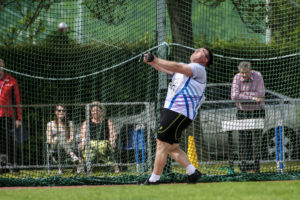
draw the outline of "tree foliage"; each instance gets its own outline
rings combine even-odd
[[[125,19],[127,11],[127,6],[129,2],[128,0],[92,0],[94,1],[88,0],[84,0],[83,5],[87,7],[93,17],[106,23],[116,25],[121,24]]]
[[[28,42],[32,43],[36,39],[38,39],[40,34],[45,30],[45,24],[44,26],[45,21],[43,19],[39,19],[40,14],[48,10],[53,2],[54,1],[42,0],[34,0],[30,1],[18,0],[4,0],[0,2],[0,12],[3,12],[3,10],[10,7],[14,8],[13,12],[17,15],[21,16],[20,20],[15,24],[8,27],[4,30],[2,30],[2,34],[0,36],[0,42],[7,46],[15,44],[17,39],[19,35],[26,32],[28,36],[24,42]],[[24,2],[26,4],[29,9],[24,9]]]
[[[293,1],[271,0],[268,6],[265,0],[231,0],[231,1],[241,20],[249,29],[256,33],[265,33],[266,27],[270,28],[272,32],[272,40],[278,42],[282,42],[288,40],[294,40],[297,36],[299,40],[300,22],[300,5]],[[216,7],[227,0],[198,0],[198,2],[204,5],[212,7]]]
[[[251,30],[255,33],[264,34],[267,26],[272,31],[272,41],[281,43],[285,41],[292,41],[300,39],[300,7],[295,1],[289,0],[285,1],[279,0],[271,0],[268,6],[265,0],[197,0],[197,2],[203,5],[215,8],[226,2],[231,2],[243,23]],[[0,43],[6,46],[14,45],[21,34],[27,34],[26,38],[24,37],[22,42],[26,42],[31,43],[38,40],[45,29],[45,22],[43,18],[39,17],[43,12],[47,12],[51,6],[56,3],[62,3],[58,0],[32,0],[28,1],[22,0],[2,0],[0,3],[0,12],[4,12],[5,9],[11,9],[16,15],[20,16],[19,22],[3,28],[0,37]],[[166,0],[170,21],[173,42],[189,46],[193,46],[193,42],[192,11],[193,0]],[[92,17],[111,25],[118,25],[125,22],[127,13],[127,7],[133,1],[125,0],[83,0],[82,5],[86,7],[90,12]]]
[[[284,42],[288,42],[299,41],[300,37],[300,6],[297,6],[290,1],[270,1],[270,19],[269,24],[268,24],[272,31],[273,32],[272,37],[273,40],[281,43]]]
[[[272,35],[272,41],[281,43],[285,41],[298,40],[300,39],[300,6],[299,6],[291,1],[271,0],[268,6],[265,0],[230,0],[243,23],[245,24],[247,28],[255,33],[264,34],[267,27],[271,29]],[[177,0],[175,1],[167,0],[167,4],[170,18],[173,42],[183,44],[191,44],[193,38],[182,39],[180,38],[187,35],[181,30],[183,26],[189,33],[192,29],[190,21],[191,19],[191,9],[187,5],[192,1]],[[200,4],[214,8],[215,8],[226,2],[226,0],[197,0]],[[173,25],[177,23],[177,27]],[[186,13],[183,16],[182,13]],[[189,42],[186,40],[192,40]]]

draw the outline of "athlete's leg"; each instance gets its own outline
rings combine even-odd
[[[171,157],[182,166],[185,168],[189,165],[191,164],[191,163],[188,158],[187,154],[181,149],[180,148],[178,143],[174,143],[176,144],[172,144],[171,147],[170,147],[168,152]]]
[[[169,150],[171,146],[171,144],[169,144],[158,139],[156,139],[157,143],[156,153],[153,172],[156,175],[160,175],[162,173],[163,169],[166,164],[168,153]]]
[[[172,158],[186,169],[188,173],[188,183],[197,183],[199,178],[201,178],[202,175],[189,160],[188,157],[185,152],[181,149],[180,148],[178,143],[176,143],[172,145],[173,146],[169,149],[169,153]]]

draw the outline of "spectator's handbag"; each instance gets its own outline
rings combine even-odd
[[[6,154],[0,154],[0,174],[6,173],[9,172],[9,169],[6,168],[2,168],[2,166],[6,166],[8,164],[7,160],[8,161]]]

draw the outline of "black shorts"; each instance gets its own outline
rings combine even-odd
[[[191,124],[192,120],[181,114],[164,108],[161,114],[160,127],[158,131],[157,138],[158,139],[162,141],[170,144],[179,143],[180,138],[183,130],[189,126]]]

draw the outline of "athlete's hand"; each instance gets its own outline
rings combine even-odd
[[[22,121],[20,120],[16,120],[15,123],[15,127],[17,128],[22,125]]]
[[[151,52],[149,52],[145,54],[142,54],[139,60],[139,62],[144,61],[142,62],[149,63],[150,63],[154,61],[155,57]]]
[[[147,52],[149,53],[144,54],[144,62],[152,62],[153,61],[155,57],[154,56],[151,52]]]

